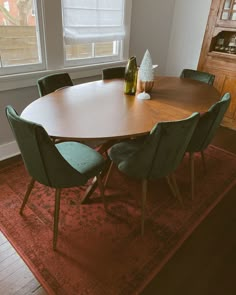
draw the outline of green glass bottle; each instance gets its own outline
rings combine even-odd
[[[125,80],[124,85],[124,93],[130,95],[135,95],[136,91],[137,83],[137,66],[136,57],[134,56],[129,59],[127,64],[126,66],[124,80]]]

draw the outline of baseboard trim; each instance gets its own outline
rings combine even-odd
[[[20,153],[18,146],[16,142],[17,141],[11,141],[13,142],[8,142],[10,143],[0,145],[0,161],[5,160],[12,157],[19,155]]]

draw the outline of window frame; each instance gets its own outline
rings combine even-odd
[[[123,46],[123,41],[118,41],[117,43],[118,51],[117,49],[118,53],[116,55],[110,56],[92,57],[84,58],[78,59],[80,58],[70,59],[66,59],[66,53],[65,51],[64,60],[65,68],[69,67],[78,66],[83,66],[97,64],[102,64],[112,62],[120,62],[122,58]],[[95,44],[97,43],[92,43]]]
[[[127,61],[129,54],[129,45],[131,21],[132,0],[125,0],[124,15],[124,20],[126,32],[124,40],[120,42],[121,46],[120,51],[121,53],[118,59],[112,58],[105,58],[103,62],[95,64],[87,63],[82,63],[79,65],[72,62],[65,62],[64,41],[63,35],[61,1],[37,0],[38,25],[39,24],[42,61],[46,61],[39,67],[28,66],[31,71],[26,72],[20,71],[15,74],[6,73],[3,75],[0,74],[0,89],[3,90],[15,89],[23,87],[32,86],[36,86],[36,80],[44,75],[51,74],[57,72],[67,71],[72,77],[74,79],[84,78],[99,75],[101,75],[102,68],[109,66],[118,66],[123,64]],[[57,20],[56,22],[52,22],[53,18]]]

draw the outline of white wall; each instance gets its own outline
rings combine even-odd
[[[196,69],[197,67],[206,26],[211,3],[211,0],[176,0],[175,5],[171,32],[169,41],[169,45],[165,71],[166,75],[171,75],[178,76],[183,68],[189,68]]]
[[[154,64],[159,64],[159,66],[157,74],[178,76],[183,68],[191,68],[196,69],[200,53],[208,16],[210,8],[211,0],[144,0],[133,0],[132,15],[131,37],[130,44],[130,55],[136,55],[139,63],[146,49],[149,49]]]
[[[130,40],[130,55],[136,55],[137,59],[139,65],[147,48],[149,50],[152,57],[153,64],[159,64],[158,73],[164,74],[167,59],[169,39],[171,31],[172,21],[174,12],[174,8],[175,0],[133,0],[132,9],[131,35]]]

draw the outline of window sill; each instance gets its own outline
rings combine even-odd
[[[5,91],[33,86],[35,86],[38,79],[44,76],[55,73],[64,72],[68,72],[73,80],[75,79],[86,78],[101,75],[103,68],[110,67],[114,67],[124,65],[127,61],[122,61],[124,62],[106,63],[97,65],[85,66],[75,67],[71,67],[55,70],[49,70],[41,71],[26,73],[12,75],[0,76],[0,87],[1,91]]]

